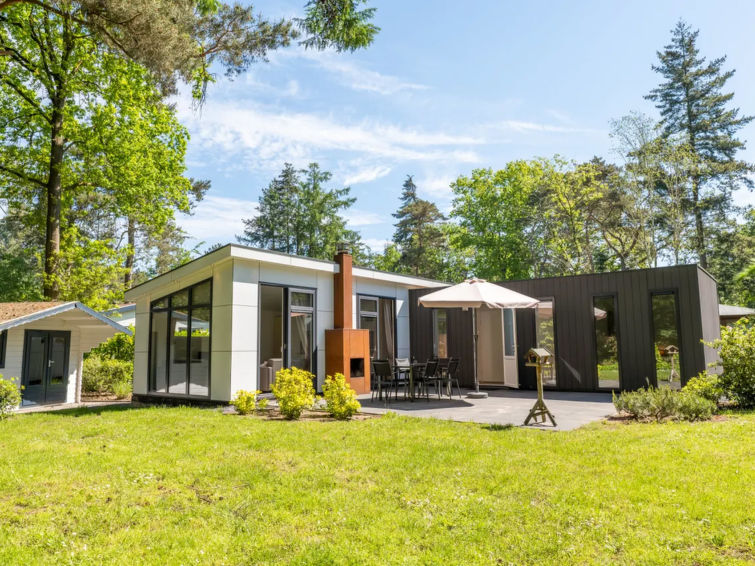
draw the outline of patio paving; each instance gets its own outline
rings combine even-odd
[[[400,393],[398,402],[392,398],[387,407],[384,401],[370,400],[370,395],[358,396],[364,413],[384,413],[390,410],[401,415],[500,425],[522,426],[537,397],[536,391],[510,390],[487,390],[489,397],[484,399],[468,399],[464,390],[461,400],[456,394],[452,400],[447,397],[439,400],[436,396],[431,396],[430,400],[418,399],[413,402],[404,400]],[[610,393],[551,392],[546,391],[544,397],[546,403],[558,425],[554,430],[571,430],[615,414]],[[548,420],[546,424],[531,425],[527,428],[554,429]]]

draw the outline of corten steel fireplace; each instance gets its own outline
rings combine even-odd
[[[335,260],[339,267],[338,273],[334,274],[334,329],[325,331],[326,369],[326,375],[341,373],[345,376],[346,380],[357,393],[369,393],[370,386],[369,330],[352,328],[352,257],[346,249],[337,253]]]

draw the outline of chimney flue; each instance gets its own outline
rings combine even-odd
[[[352,329],[352,258],[347,244],[339,244],[334,260],[338,266],[338,272],[334,274],[334,327],[344,329]]]

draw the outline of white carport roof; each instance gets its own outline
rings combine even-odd
[[[719,317],[743,317],[753,315],[755,315],[755,309],[744,307],[732,305],[719,304]]]
[[[131,335],[131,331],[102,314],[77,301],[69,302],[22,302],[0,303],[0,331],[23,325],[67,312],[77,315],[81,318],[92,317],[95,326],[105,325],[111,327],[117,332],[121,332]]]

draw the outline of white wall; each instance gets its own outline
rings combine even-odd
[[[63,313],[23,325],[8,329],[6,348],[5,366],[0,371],[4,379],[17,378],[16,383],[21,384],[23,362],[24,340],[26,330],[71,331],[68,369],[68,385],[65,403],[74,403],[80,401],[81,389],[80,372],[83,355],[115,334],[115,329],[98,324],[90,317],[69,320],[65,317],[75,310]]]

